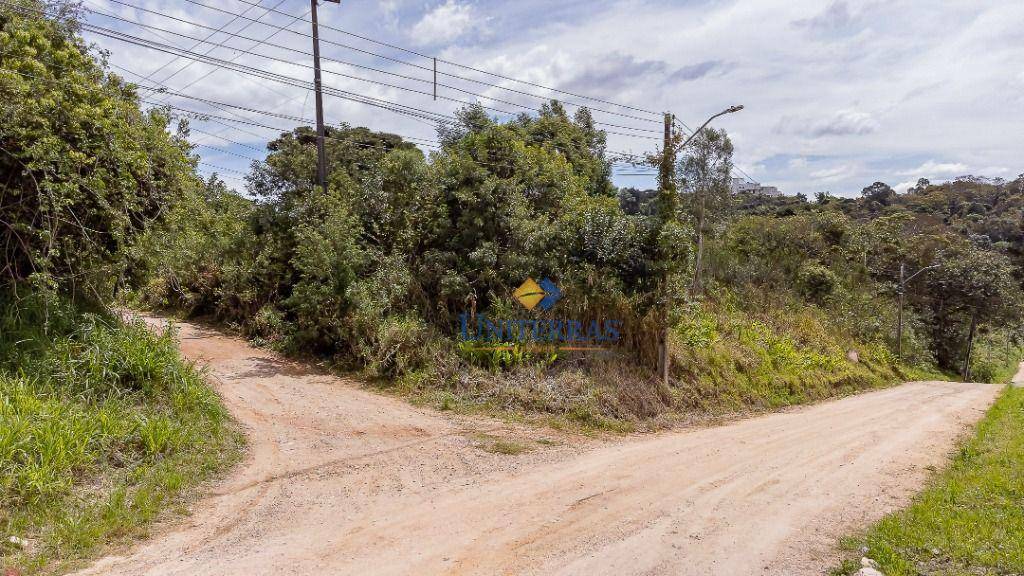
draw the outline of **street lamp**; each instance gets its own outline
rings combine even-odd
[[[691,285],[691,293],[698,293],[701,289],[703,258],[705,214],[705,208],[706,198],[704,193],[700,193],[700,197],[698,219],[698,240],[697,253],[693,281]],[[687,146],[696,136],[716,118],[743,110],[744,106],[740,105],[734,105],[710,117],[684,141],[678,146],[676,150],[681,150]]]
[[[684,148],[706,127],[715,119],[721,116],[733,113],[738,112],[744,109],[744,105],[734,105],[710,117],[696,130],[684,141],[676,147],[674,151],[676,152]]]
[[[898,360],[902,360],[902,343],[903,321],[903,314],[906,285],[915,277],[923,272],[939,267],[939,264],[931,265],[923,268],[908,277],[905,277],[905,263],[901,262],[900,267],[900,276],[898,288],[899,300],[897,335],[897,356]]]
[[[673,143],[674,138],[672,129],[673,117],[672,113],[664,113],[664,140],[659,169],[659,176],[661,225],[675,216],[675,207],[678,201],[674,186],[676,154],[687,145],[716,118],[742,110],[744,106],[734,105],[710,117],[684,141],[677,145]],[[659,364],[658,368],[663,382],[668,385],[669,375],[669,363],[668,336],[669,330],[667,321],[659,337],[658,356]],[[671,300],[668,293],[668,268],[663,271],[661,282],[662,301],[668,306]],[[702,233],[699,237],[697,271],[701,265],[700,258],[703,239]],[[701,225],[703,227],[703,198],[702,196]]]

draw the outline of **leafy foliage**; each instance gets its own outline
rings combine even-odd
[[[136,270],[146,283],[142,294],[149,304],[183,306],[193,313],[209,312],[242,325],[250,334],[289,349],[326,354],[381,376],[408,373],[438,360],[438,354],[454,360],[455,348],[440,353],[427,343],[453,333],[460,312],[506,306],[512,291],[528,277],[556,277],[568,296],[565,309],[599,319],[608,301],[629,303],[621,310],[639,320],[650,307],[652,255],[646,247],[657,243],[652,218],[624,213],[610,188],[608,166],[603,157],[604,137],[584,110],[571,119],[556,101],[544,107],[539,117],[523,117],[501,125],[473,107],[460,112],[462,123],[441,134],[445,147],[428,158],[396,137],[359,128],[332,130],[326,143],[333,172],[327,193],[314,185],[315,141],[309,128],[300,128],[269,143],[267,161],[255,165],[249,181],[254,201],[227,198],[217,182],[206,182],[205,191],[186,198],[144,242]],[[677,242],[670,250],[686,255],[686,242]]]
[[[88,292],[110,286],[110,279],[118,277],[124,252],[150,221],[157,217],[179,191],[194,184],[194,164],[183,141],[167,133],[168,118],[159,112],[141,113],[133,89],[103,70],[75,35],[75,20],[44,19],[26,14],[13,5],[0,8],[0,180],[5,184],[0,193],[0,243],[3,253],[2,277],[9,285],[29,280],[34,286]],[[22,5],[39,10],[45,4],[29,0]]]

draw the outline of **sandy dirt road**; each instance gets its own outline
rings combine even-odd
[[[80,575],[450,575],[541,574],[589,575],[820,574],[836,561],[835,539],[905,503],[928,475],[927,466],[942,465],[957,436],[984,414],[1000,387],[932,382],[916,383],[726,425],[607,440],[588,440],[517,428],[492,421],[442,415],[360,389],[353,383],[317,373],[200,326],[179,324],[183,354],[205,365],[229,408],[247,429],[252,449],[245,463],[194,507],[194,515],[158,530],[154,538],[121,555],[103,558]],[[481,433],[513,437],[535,449],[515,457],[479,450]]]

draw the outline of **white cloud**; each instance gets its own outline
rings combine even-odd
[[[916,186],[917,182],[916,180],[910,180],[901,182],[892,187],[896,192],[901,194],[907,192],[909,188]]]
[[[963,175],[967,172],[969,168],[966,164],[954,162],[938,162],[930,160],[915,168],[898,172],[898,174],[910,176],[929,178],[937,176],[954,176]]]
[[[399,45],[431,45],[422,51],[508,76],[654,111],[671,111],[692,127],[730,104],[745,104],[745,111],[714,120],[734,137],[736,165],[757,168],[756,178],[792,193],[825,190],[853,196],[873,181],[906,183],[924,177],[937,180],[967,174],[1011,177],[1024,171],[1024,114],[1016,113],[1024,103],[1024,38],[1018,26],[1024,19],[1024,2],[974,2],[785,0],[693,2],[669,0],[519,0],[515,3],[448,0],[425,0],[385,0],[378,10],[332,7],[321,14],[323,22]],[[302,114],[306,93],[298,88],[221,71],[187,89],[189,94],[292,115]],[[365,125],[409,136],[434,138],[434,130],[420,120],[328,96],[327,121]],[[451,113],[457,104],[327,74],[324,84],[437,112]],[[146,75],[173,57],[90,34],[86,38],[112,50],[111,61]],[[140,5],[217,28],[229,23],[230,15],[205,10],[185,12],[174,0],[139,0]],[[324,55],[427,79],[430,74],[324,43]],[[309,81],[311,71],[218,48],[213,55]],[[98,0],[110,12],[202,38],[209,32]],[[654,149],[656,141],[611,134],[608,148],[639,153]],[[468,90],[537,107],[539,100],[480,85],[457,83]],[[325,63],[327,69],[422,89],[424,85]],[[660,117],[653,123],[594,112],[598,121],[659,130]],[[211,69],[198,63],[167,83],[179,90]],[[309,51],[306,37],[281,31],[270,41]],[[149,37],[149,32],[93,14],[89,22]],[[247,128],[225,132],[234,140],[256,144],[266,130]],[[264,44],[254,50],[305,64],[309,59]],[[481,76],[486,81],[546,96],[556,95],[534,87]],[[243,34],[262,39],[275,31],[254,23]],[[321,30],[327,40],[369,47],[330,30]],[[192,43],[163,32],[153,38],[186,46]],[[291,20],[278,14],[261,19],[283,27]],[[224,8],[239,14],[250,5],[229,1]],[[245,114],[268,124],[286,126],[290,122]],[[646,115],[593,102],[593,107]],[[373,46],[372,50],[404,58],[396,52]],[[253,43],[231,39],[230,44],[246,48]],[[214,132],[225,127],[195,122]],[[309,28],[294,22],[290,29],[305,32]],[[183,100],[171,100],[186,107],[202,107]],[[239,30],[243,22],[234,22],[226,30]],[[463,100],[472,95],[447,93]]]
[[[446,0],[444,4],[438,6],[424,15],[412,28],[409,35],[413,41],[420,45],[432,45],[450,42],[464,35],[478,27],[481,21],[476,15],[473,7],[467,3],[461,3],[457,0]]]
[[[840,136],[863,135],[875,132],[880,126],[870,113],[854,110],[840,110],[827,117],[783,117],[776,126],[776,132],[793,134],[816,138],[827,136]]]
[[[857,167],[851,164],[843,164],[836,166],[822,169],[811,172],[809,176],[815,180],[824,183],[833,183],[848,178],[857,172]]]

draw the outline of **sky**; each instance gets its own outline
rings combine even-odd
[[[850,197],[877,180],[903,191],[922,177],[937,182],[968,174],[1011,179],[1024,171],[1024,2],[915,0],[860,1],[789,1],[521,0],[342,0],[340,4],[325,2],[319,7],[325,87],[447,115],[470,100],[491,107],[500,120],[536,107],[547,97],[559,97],[571,112],[577,104],[589,105],[608,131],[608,149],[640,154],[659,145],[660,112],[669,111],[691,129],[730,105],[743,104],[743,111],[716,119],[712,125],[727,130],[735,146],[736,174],[792,194],[821,192]],[[141,90],[147,100],[272,126],[267,128],[222,121],[191,120],[204,173],[219,172],[235,187],[277,132],[314,117],[314,100],[306,88],[258,78],[86,31],[85,37],[110,53],[111,70],[140,85],[190,95],[193,99]],[[307,1],[289,0],[84,0],[88,23],[307,82],[312,79]],[[335,96],[324,96],[327,123],[348,123],[427,140],[437,139],[433,122]],[[653,178],[626,167],[616,170],[616,185],[653,188]],[[587,100],[459,68],[451,62],[604,101]],[[440,101],[432,99],[432,56],[439,60]],[[271,117],[236,108],[215,107],[196,98],[287,116]],[[376,44],[343,31],[419,53]]]

